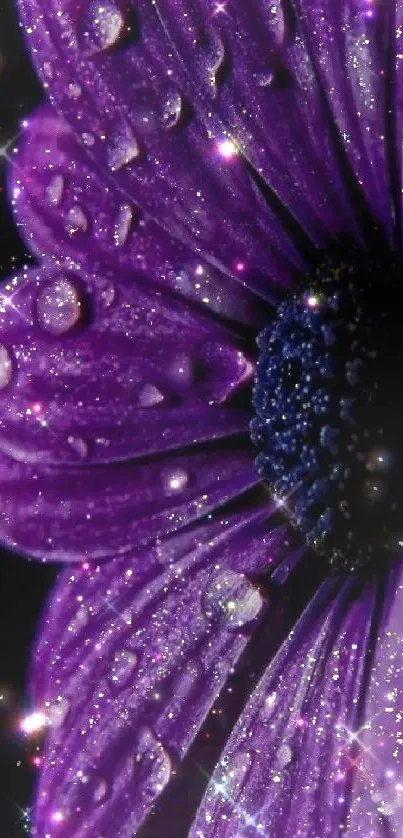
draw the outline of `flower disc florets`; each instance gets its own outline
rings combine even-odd
[[[253,399],[255,416],[251,424],[251,437],[260,451],[255,462],[259,472],[268,485],[274,502],[281,508],[309,545],[325,556],[335,570],[372,566],[403,550],[403,271],[393,260],[355,258],[345,262],[324,262],[310,281],[279,306],[276,320],[258,336],[259,357]]]

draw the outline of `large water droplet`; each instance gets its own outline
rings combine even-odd
[[[169,468],[163,471],[162,475],[164,490],[167,495],[176,494],[185,489],[189,480],[188,472],[179,467],[177,468]]]
[[[54,335],[60,335],[66,333],[78,323],[82,315],[82,309],[80,297],[77,289],[71,281],[65,278],[61,278],[56,280],[43,288],[40,292],[37,299],[37,317],[43,328]]]
[[[110,0],[92,0],[85,10],[80,20],[78,28],[78,38],[81,45],[87,53],[95,53],[115,46],[125,32],[125,21],[121,10],[118,5]]]
[[[112,139],[108,148],[108,165],[112,171],[117,171],[138,157],[140,152],[138,143],[130,127],[126,125],[126,128],[115,135]]]
[[[129,234],[133,219],[133,208],[127,204],[123,204],[120,208],[116,220],[114,230],[114,239],[115,245],[119,247],[123,246],[126,242]]]
[[[134,760],[134,767],[137,783],[141,796],[147,800],[152,800],[159,794],[169,781],[172,773],[172,763],[168,753],[149,728],[143,728],[139,735],[136,753]]]
[[[64,188],[64,179],[63,175],[59,174],[55,174],[51,180],[46,188],[46,196],[48,203],[52,206],[58,206],[62,200]]]
[[[66,214],[64,220],[64,225],[66,230],[71,237],[80,232],[84,233],[88,230],[88,220],[82,208],[78,205],[74,205]]]
[[[12,358],[9,351],[4,345],[0,344],[0,389],[4,388],[10,383],[13,373],[13,367]]]
[[[160,403],[164,400],[164,396],[158,388],[154,384],[146,383],[142,389],[139,394],[139,405],[142,407],[153,407]]]
[[[109,676],[109,680],[113,688],[120,689],[125,686],[132,677],[137,664],[138,659],[136,653],[124,649],[116,652],[115,651],[113,663],[110,670]]]
[[[255,619],[261,610],[263,601],[259,591],[248,581],[244,575],[230,570],[224,570],[216,573],[209,581],[203,593],[201,602],[203,611],[210,620],[222,622],[228,629],[236,629]]]
[[[163,121],[166,128],[171,129],[177,126],[180,121],[182,114],[183,103],[181,95],[178,91],[171,90],[168,94],[165,100],[163,108]]]
[[[88,454],[88,444],[83,438],[70,435],[68,438],[68,443],[73,450],[82,458],[85,458]]]

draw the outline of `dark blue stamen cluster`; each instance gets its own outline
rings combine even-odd
[[[392,552],[403,553],[403,277],[395,266],[362,263],[323,264],[306,290],[299,291],[279,307],[275,321],[258,336],[259,357],[253,397],[255,416],[251,424],[251,436],[259,451],[256,461],[258,471],[267,484],[274,501],[303,536],[306,543],[324,556],[335,570],[361,568],[386,559]]]

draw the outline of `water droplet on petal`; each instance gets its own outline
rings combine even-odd
[[[129,680],[133,677],[133,673],[137,665],[138,659],[136,653],[125,649],[115,652],[113,662],[109,674],[109,678],[112,688],[120,689],[126,685]]]
[[[244,575],[230,570],[217,572],[208,583],[203,593],[201,602],[204,613],[211,621],[220,621],[229,629],[236,629],[255,619],[261,610],[263,601],[259,592],[247,579]]]
[[[276,763],[279,768],[283,768],[287,766],[291,762],[292,758],[292,751],[291,747],[287,744],[282,744],[278,750],[276,756]]]
[[[189,480],[188,472],[179,467],[164,470],[162,475],[164,488],[166,494],[169,495],[178,493],[185,489]]]
[[[13,367],[12,358],[9,351],[4,345],[0,344],[0,389],[4,388],[10,383],[13,373]]]
[[[166,98],[163,109],[163,121],[166,128],[171,129],[177,126],[180,121],[182,114],[182,110],[183,104],[181,94],[176,91],[171,91]]]
[[[209,81],[213,97],[217,96],[217,90],[218,78],[226,61],[226,55],[224,43],[219,33],[215,31],[216,32],[209,33],[207,47],[207,69],[209,77]]]
[[[172,763],[168,753],[149,728],[144,728],[140,731],[134,763],[134,769],[136,777],[136,784],[142,798],[151,801],[155,796],[159,794],[169,781],[172,773]]]
[[[65,215],[64,224],[66,230],[70,236],[72,236],[79,232],[84,233],[88,230],[88,220],[82,208],[78,205],[74,205]]]
[[[153,407],[160,403],[164,400],[164,396],[158,388],[152,384],[146,383],[142,389],[139,395],[139,405],[142,407]]]
[[[60,335],[65,333],[74,327],[79,321],[82,315],[81,300],[77,289],[73,283],[64,277],[56,280],[43,288],[40,292],[37,299],[37,316],[40,323],[46,330],[54,335]]]
[[[111,306],[115,299],[116,295],[116,291],[115,287],[112,283],[108,283],[104,290],[102,291],[101,296],[104,303],[106,307]]]
[[[79,41],[88,54],[95,53],[112,47],[118,42],[125,32],[125,21],[121,10],[118,5],[110,0],[92,0],[89,4],[79,22],[78,35]]]
[[[64,697],[54,703],[52,706],[49,713],[49,721],[52,727],[57,728],[61,726],[66,718],[69,711],[70,707],[69,701]]]
[[[98,781],[98,782],[95,788],[93,798],[95,803],[101,803],[105,798],[107,794],[108,790],[108,785],[106,780],[102,779]]]
[[[378,811],[383,815],[387,817],[392,817],[396,812],[397,808],[396,802],[390,801],[380,803],[382,804],[378,806]]]
[[[73,617],[69,624],[68,629],[72,634],[76,634],[87,624],[88,620],[88,612],[85,606],[81,606]]]
[[[272,85],[275,79],[275,74],[271,71],[267,71],[267,72],[256,74],[256,81],[258,86],[264,88],[268,87]]]
[[[68,86],[67,90],[69,98],[73,100],[78,100],[82,94],[82,90],[81,86],[77,83],[70,83]]]
[[[82,438],[73,436],[68,436],[68,443],[73,450],[82,458],[85,458],[88,454],[88,445],[86,441]]]
[[[49,61],[45,61],[43,65],[43,71],[46,78],[50,80],[53,78],[53,68],[50,62]]]
[[[177,551],[175,548],[175,540],[173,544],[171,539],[162,539],[157,536],[155,543],[155,549],[157,560],[162,564],[171,564],[177,560]]]
[[[89,147],[93,146],[95,142],[95,138],[94,137],[91,133],[87,132],[83,132],[81,135],[83,143],[88,147]]]
[[[179,384],[188,385],[192,380],[194,372],[194,367],[192,358],[185,353],[182,352],[175,355],[170,365],[168,371],[174,381],[175,381]]]
[[[111,141],[108,150],[108,165],[112,171],[117,171],[138,157],[140,152],[139,146],[135,137],[131,129],[127,126],[124,131],[119,132]]]
[[[185,292],[189,290],[191,281],[189,275],[184,269],[180,269],[175,271],[171,269],[168,273],[167,277],[170,284],[176,288],[180,292]]]
[[[222,768],[220,772],[219,778],[215,785],[217,793],[223,795],[224,799],[233,798],[236,793],[240,791],[251,768],[253,759],[251,752],[243,749],[228,757],[224,757],[220,764]]]
[[[186,714],[186,710],[192,700],[191,696],[197,696],[203,688],[206,678],[206,674],[204,669],[198,661],[191,661],[183,669],[174,691],[166,696],[164,703],[164,709],[165,717],[169,718],[171,722],[182,717]],[[186,745],[184,740],[180,755],[183,756],[186,750]]]
[[[119,247],[123,246],[126,242],[129,234],[133,219],[133,210],[131,206],[127,204],[125,204],[120,207],[118,215],[116,219],[114,230],[114,239],[115,245]]]
[[[62,200],[64,188],[64,177],[60,174],[55,174],[46,188],[46,195],[48,202],[51,206],[58,206]]]
[[[271,692],[265,699],[261,711],[261,715],[264,720],[267,721],[272,717],[275,711],[278,697],[276,692]]]

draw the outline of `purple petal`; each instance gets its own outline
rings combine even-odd
[[[206,517],[179,533],[157,539],[150,548],[139,548],[136,555],[129,554],[94,567],[86,562],[62,572],[55,590],[52,595],[39,636],[37,652],[34,656],[31,684],[35,701],[42,704],[48,697],[57,697],[58,685],[63,676],[65,661],[64,656],[54,654],[54,649],[62,642],[59,622],[61,613],[67,626],[74,620],[80,601],[71,595],[73,581],[79,586],[85,585],[86,599],[97,612],[105,600],[105,591],[112,602],[120,601],[123,595],[131,597],[135,586],[150,578],[151,572],[164,570],[185,561],[191,556],[198,566],[219,557],[220,567],[241,573],[254,575],[276,569],[289,549],[287,534],[280,528],[274,525],[264,494],[258,498],[255,493],[247,493],[236,508],[226,507],[213,517]],[[77,641],[75,632],[71,633],[67,627],[63,639],[63,647],[71,638],[75,651],[76,661],[87,656],[87,645]],[[102,608],[99,615],[100,620],[107,618]],[[250,549],[249,556],[245,555],[247,543]]]
[[[36,61],[54,102],[74,128],[96,170],[101,169],[112,186],[118,187],[122,195],[197,253],[233,276],[239,261],[246,265],[242,280],[269,297],[277,284],[289,284],[293,272],[300,263],[290,239],[273,210],[256,195],[247,170],[238,154],[221,154],[220,138],[210,132],[198,115],[198,100],[191,101],[189,95],[193,91],[192,68],[186,73],[170,42],[154,5],[147,2],[121,4],[112,0],[102,7],[93,0],[79,7],[72,0],[64,4],[61,17],[58,2],[46,3],[28,1],[23,7],[25,25]]]
[[[15,278],[4,287],[0,311],[4,386],[0,402],[0,447],[20,461],[67,465],[105,463],[153,454],[199,442],[248,431],[248,412],[221,406],[229,396],[251,378],[253,367],[229,333],[203,313],[196,314],[182,302],[145,286],[144,279],[135,284],[134,277],[105,270],[101,277],[48,266],[25,277]]]
[[[402,619],[403,582],[401,565],[396,570],[387,590],[383,612],[377,632],[376,652],[372,664],[364,718],[352,734],[360,753],[351,797],[352,808],[346,833],[348,837],[365,835],[371,838],[379,836],[399,836],[403,830],[403,774],[402,698],[403,688],[402,647],[403,642]]]
[[[176,530],[258,483],[253,449],[248,437],[248,411],[223,406],[227,398],[251,376],[252,367],[226,329],[201,312],[195,315],[189,307],[165,293],[163,297],[120,273],[117,285],[107,271],[102,278],[49,266],[7,283],[1,303],[2,339],[0,356],[2,395],[0,404],[2,464],[0,482],[2,498],[0,532],[7,544],[42,558],[79,559],[131,550],[139,541]]]
[[[222,505],[256,484],[258,480],[247,438],[240,438],[232,447],[210,444],[195,446],[187,453],[158,457],[157,461],[149,459],[106,466],[71,467],[65,470],[18,463],[1,454],[1,472],[0,537],[6,544],[38,558],[77,561],[132,551],[135,545],[177,530]]]
[[[262,504],[251,511],[225,515],[211,526],[209,541],[183,554],[164,568],[156,563],[162,552],[130,554],[97,567],[81,567],[63,573],[48,610],[34,660],[35,702],[48,714],[50,727],[43,772],[38,791],[35,820],[37,836],[44,836],[51,828],[55,812],[59,812],[57,838],[80,838],[88,834],[114,838],[130,838],[178,766],[247,641],[248,627],[261,617],[267,607],[258,591],[241,572],[230,569],[222,559],[223,543],[236,555],[238,541],[247,538],[248,529],[263,512]]]
[[[298,0],[308,44],[323,84],[346,152],[376,220],[382,224],[389,239],[392,239],[392,220],[397,207],[391,207],[397,178],[400,182],[401,162],[401,149],[398,150],[400,164],[397,168],[393,155],[396,151],[395,122],[400,123],[399,111],[395,112],[394,91],[395,78],[392,70],[395,54],[399,51],[395,42],[396,23],[395,18],[396,0],[389,2],[373,2],[369,0],[348,0],[342,3],[331,0]]]
[[[234,279],[219,272],[143,214],[138,206],[127,202],[109,183],[88,158],[67,124],[48,107],[44,107],[30,118],[10,167],[10,191],[17,221],[34,252],[47,262],[51,256],[65,260],[68,256],[103,274],[106,264],[117,273],[142,273],[152,276],[157,285],[184,296],[199,306],[225,317],[258,327],[268,322],[269,312],[266,303],[241,284],[245,265],[237,262]]]
[[[212,779],[190,834],[194,838],[249,838],[259,835],[275,838],[314,838],[338,835],[345,819],[351,775],[351,739],[345,732],[354,729],[365,684],[365,659],[371,644],[371,628],[375,597],[373,588],[354,589],[354,582],[333,581],[326,582],[269,668],[249,702],[234,731]]]
[[[157,7],[167,33],[191,76],[193,101],[198,101],[201,115],[216,137],[223,133],[235,138],[247,159],[317,244],[324,244],[335,233],[355,230],[355,223],[335,150],[330,123],[302,27],[297,19],[296,3],[277,0],[269,4],[262,0],[221,2],[197,0],[157,0]]]

